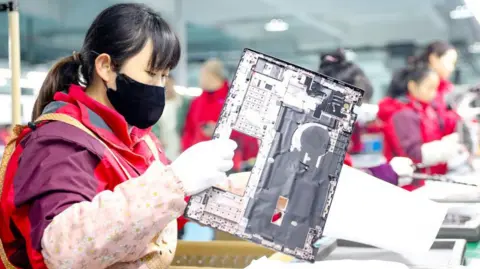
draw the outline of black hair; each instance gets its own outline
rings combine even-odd
[[[337,49],[337,50],[326,54],[322,54],[320,60],[319,73],[321,73],[345,82],[360,88],[364,90],[364,99],[368,102],[371,98],[373,94],[373,87],[370,81],[367,77],[364,72],[359,66],[352,62],[347,60],[345,53],[343,49]]]
[[[421,62],[411,62],[408,66],[395,72],[393,75],[392,79],[388,88],[387,95],[393,98],[397,98],[408,95],[408,83],[411,81],[418,83],[421,83],[427,76],[433,72],[429,67],[427,63]]]
[[[46,105],[52,101],[56,92],[66,91],[71,84],[80,84],[88,86],[93,79],[95,67],[95,59],[99,54],[106,53],[111,57],[113,68],[117,70],[130,58],[142,50],[149,39],[153,44],[153,51],[149,65],[150,72],[168,68],[173,69],[178,64],[181,52],[179,39],[166,21],[155,11],[143,4],[124,3],[114,5],[102,11],[95,19],[87,31],[82,48],[79,52],[58,61],[50,70],[41,88],[32,113],[32,121],[36,119],[42,112]]]
[[[438,57],[442,57],[444,55],[449,51],[453,49],[455,49],[455,47],[449,43],[445,41],[434,41],[428,45],[418,57],[414,57],[413,60],[414,61],[418,62],[422,62],[426,64],[429,64],[431,54],[432,55],[434,55]]]

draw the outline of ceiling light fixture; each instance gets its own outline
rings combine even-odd
[[[287,23],[280,19],[272,19],[272,20],[266,23],[264,27],[265,30],[271,32],[280,32],[288,30],[289,26],[288,23]]]
[[[195,87],[187,87],[179,85],[175,85],[174,88],[175,92],[181,95],[193,97],[196,97],[201,95],[203,91],[201,88]]]
[[[457,6],[454,10],[450,11],[450,18],[454,20],[465,19],[470,18],[474,16],[470,9],[465,5],[461,6]]]
[[[465,4],[468,10],[471,12],[472,16],[476,17],[477,20],[480,24],[480,1],[476,0],[465,0]]]

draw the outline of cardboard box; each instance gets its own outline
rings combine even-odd
[[[178,244],[175,257],[173,262],[171,268],[176,269],[193,269],[197,267],[206,268],[244,268],[250,264],[252,260],[265,256],[269,257],[275,253],[274,251],[252,243],[244,241],[232,241],[217,240],[213,241],[204,242],[184,241],[179,241]]]

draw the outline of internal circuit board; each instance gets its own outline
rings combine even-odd
[[[243,195],[234,194],[218,188],[212,188],[198,195],[191,197],[185,213],[186,217],[200,223],[306,261],[313,262],[318,251],[313,245],[322,235],[356,118],[354,107],[360,105],[363,94],[362,90],[337,80],[277,59],[249,49],[245,49],[239,64],[226,101],[214,134],[214,139],[229,138],[233,130],[257,138],[260,144],[260,148]]]

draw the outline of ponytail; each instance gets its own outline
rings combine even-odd
[[[54,96],[56,92],[67,91],[71,84],[79,84],[79,68],[81,64],[80,55],[81,54],[75,53],[71,56],[65,57],[60,60],[51,68],[46,77],[42,85],[37,98],[35,102],[32,114],[32,122],[41,115],[44,109],[48,104],[54,100]]]
[[[442,56],[450,50],[455,49],[455,47],[449,43],[445,41],[435,41],[427,45],[427,46],[418,57],[413,57],[415,65],[422,64],[427,64],[427,66],[430,62],[430,56],[433,55],[440,57]]]

